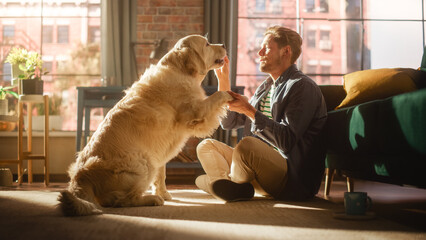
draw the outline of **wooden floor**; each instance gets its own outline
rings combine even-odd
[[[373,203],[371,209],[376,215],[419,230],[426,231],[426,190],[408,186],[402,187],[400,186],[367,181],[355,180],[355,191],[362,191],[367,192],[372,199]],[[0,187],[0,190],[13,190],[24,191],[28,190],[59,191],[66,188],[68,184],[64,182],[53,182],[46,188],[43,183],[38,182],[30,184],[25,183],[18,187],[15,182],[13,187]],[[332,185],[329,197],[324,198],[323,191],[323,184],[317,196],[342,205],[343,212],[343,193],[347,191],[345,182],[341,181],[335,181]],[[195,177],[191,176],[175,177],[167,181],[168,189],[195,189],[194,181]]]
[[[368,181],[355,180],[354,191],[362,191],[368,193],[372,200],[372,204],[371,211],[375,212],[378,216],[389,219],[395,222],[421,230],[426,231],[426,189],[422,189],[409,186],[401,186]],[[325,198],[330,201],[343,204],[343,193],[347,191],[346,182],[340,181],[338,182],[333,182],[329,197]],[[324,198],[323,190],[324,184],[323,184],[317,196],[323,198]]]

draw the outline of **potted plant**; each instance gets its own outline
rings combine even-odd
[[[18,94],[11,90],[12,88],[13,90],[14,86],[10,86],[6,87],[0,86],[0,115],[8,115],[8,99],[6,98],[8,94],[13,96],[14,97],[18,98]]]
[[[22,64],[25,64],[27,59],[28,53],[29,52],[25,49],[21,48],[12,48],[5,61],[11,64],[12,81],[11,84],[13,86],[17,86],[18,84],[18,80],[20,75],[24,74],[24,72],[18,67]]]
[[[18,80],[18,90],[19,94],[23,95],[28,94],[43,94],[43,82],[40,76],[48,73],[46,72],[42,73],[42,66],[43,62],[40,55],[36,52],[32,51],[26,51],[25,49],[15,48],[9,54],[5,62],[10,62],[12,65],[12,71],[15,66],[14,65],[18,64],[20,70],[22,71],[17,78]],[[25,59],[25,62],[22,62],[22,59]]]

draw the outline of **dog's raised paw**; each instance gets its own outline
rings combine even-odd
[[[234,98],[227,92],[223,91],[222,94],[223,97],[222,98],[227,102],[234,100]]]

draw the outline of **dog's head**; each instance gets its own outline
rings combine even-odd
[[[206,38],[200,35],[190,35],[181,39],[175,44],[174,48],[161,59],[159,63],[166,66],[174,66],[180,69],[185,73],[194,76],[201,75],[205,76],[209,70],[221,67],[224,63],[224,58],[226,55],[226,50],[223,44],[210,44]]]

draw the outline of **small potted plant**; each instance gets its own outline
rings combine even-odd
[[[14,86],[10,86],[6,87],[0,86],[0,115],[8,115],[8,102],[7,95],[11,95],[17,98],[18,98],[18,94],[11,90],[12,88],[13,90]]]
[[[18,81],[18,90],[19,94],[23,95],[28,94],[43,94],[43,82],[40,76],[48,73],[46,72],[42,73],[42,66],[43,62],[40,55],[36,52],[30,50],[29,52],[24,49],[15,48],[11,51],[6,60],[12,64],[12,71],[14,68],[16,63],[18,63],[19,69],[21,74],[17,77]],[[22,59],[25,59],[25,62],[22,62]]]
[[[21,48],[12,48],[5,61],[11,64],[12,84],[10,85],[15,86],[19,85],[18,84],[18,80],[20,75],[24,74],[24,72],[18,67],[22,64],[25,64],[27,59],[28,53],[29,52],[25,49]]]

